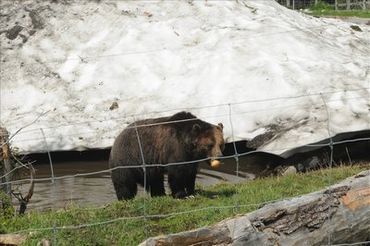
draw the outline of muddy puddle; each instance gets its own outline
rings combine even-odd
[[[65,208],[73,204],[84,207],[101,206],[116,200],[114,189],[111,180],[109,172],[95,174],[87,176],[74,176],[78,174],[97,172],[108,169],[108,165],[106,160],[101,160],[97,161],[70,161],[53,163],[54,177],[71,175],[71,177],[60,179],[56,178],[53,184],[51,180],[45,181],[35,181],[34,194],[28,206],[27,210],[40,210]],[[236,183],[254,179],[255,177],[254,173],[259,172],[255,166],[248,167],[241,157],[239,160],[239,173],[236,175],[237,166],[235,158],[229,158],[224,160],[224,164],[218,169],[210,169],[206,163],[201,163],[196,182],[199,188],[210,186],[224,182],[231,183]],[[45,162],[35,165],[37,179],[44,178],[50,178],[52,175],[50,164]],[[24,195],[27,191],[29,184],[20,185],[19,189]],[[139,191],[138,195],[144,195],[143,188],[139,186]],[[169,189],[165,180],[167,194],[169,194]]]

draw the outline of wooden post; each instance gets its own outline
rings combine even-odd
[[[335,11],[339,10],[338,9],[338,0],[335,0]]]
[[[346,0],[346,10],[350,10],[351,2],[350,0]]]
[[[286,0],[286,7],[290,7],[290,0]]]
[[[10,150],[8,141],[9,137],[9,135],[8,131],[4,128],[0,127],[0,147],[1,145],[0,152],[0,157],[1,165],[3,165],[3,174],[0,176],[5,176],[1,179],[6,182],[10,182],[12,176],[10,172],[12,168],[9,155],[10,155]],[[8,183],[1,187],[5,192],[6,194],[10,194],[11,190],[11,184]]]

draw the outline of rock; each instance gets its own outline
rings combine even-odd
[[[44,27],[44,22],[40,15],[36,12],[37,11],[32,10],[30,11],[29,12],[29,17],[31,18],[32,24],[34,28],[35,29],[43,29]]]
[[[50,246],[51,245],[50,241],[46,239],[43,239],[36,245],[41,246]]]
[[[297,173],[297,169],[293,166],[289,166],[280,174],[283,176],[284,176]]]
[[[0,245],[20,245],[26,241],[26,236],[18,234],[0,234]]]
[[[17,38],[19,33],[23,30],[23,27],[18,25],[15,25],[13,28],[9,29],[6,33],[6,37],[11,40],[13,40]]]
[[[119,106],[117,102],[113,102],[109,109],[109,110],[113,110],[118,108]]]
[[[293,166],[289,165],[291,166],[279,165],[281,166],[277,166],[274,170],[273,173],[276,175],[285,176],[290,174],[294,174],[297,173],[297,168]]]
[[[362,32],[362,29],[357,25],[351,25],[350,27],[354,30],[360,32]]]

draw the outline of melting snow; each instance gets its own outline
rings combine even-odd
[[[47,150],[40,128],[44,130],[49,150],[63,150],[110,147],[118,133],[130,122],[137,119],[169,115],[184,109],[211,123],[223,122],[227,140],[250,139],[269,130],[273,126],[278,126],[273,139],[260,148],[275,153],[281,153],[287,149],[323,139],[328,137],[326,103],[330,118],[330,134],[370,128],[370,26],[361,25],[362,32],[352,30],[349,23],[338,20],[312,17],[284,8],[272,0],[260,1],[104,1],[100,3],[84,1],[67,5],[47,2],[35,3],[29,1],[22,4],[2,0],[2,13],[11,16],[10,20],[2,21],[1,28],[10,28],[14,20],[26,28],[21,32],[37,31],[23,44],[21,35],[12,41],[1,33],[1,122],[11,133],[33,121],[44,112],[48,112],[13,138],[12,145],[24,152],[38,152]],[[24,5],[38,13],[45,23],[41,28],[33,28]],[[117,102],[118,108],[109,110],[113,102]]]

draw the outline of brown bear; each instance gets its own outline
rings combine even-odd
[[[137,193],[137,184],[144,186],[144,168],[137,166],[145,163],[146,167],[146,180],[145,189],[153,196],[160,196],[165,195],[164,182],[164,172],[168,171],[168,183],[174,198],[182,198],[194,194],[194,189],[199,159],[208,159],[209,163],[222,156],[222,152],[224,148],[223,127],[221,123],[217,125],[213,125],[197,118],[189,112],[180,112],[168,117],[166,117],[136,121],[123,130],[115,140],[110,153],[109,164],[110,168],[113,168],[111,176],[118,200],[134,198]],[[154,164],[171,164],[166,166],[155,165],[151,167]],[[171,165],[179,162],[188,162],[184,164]],[[136,167],[126,168],[130,166],[136,166]],[[125,168],[118,168],[121,166]]]

